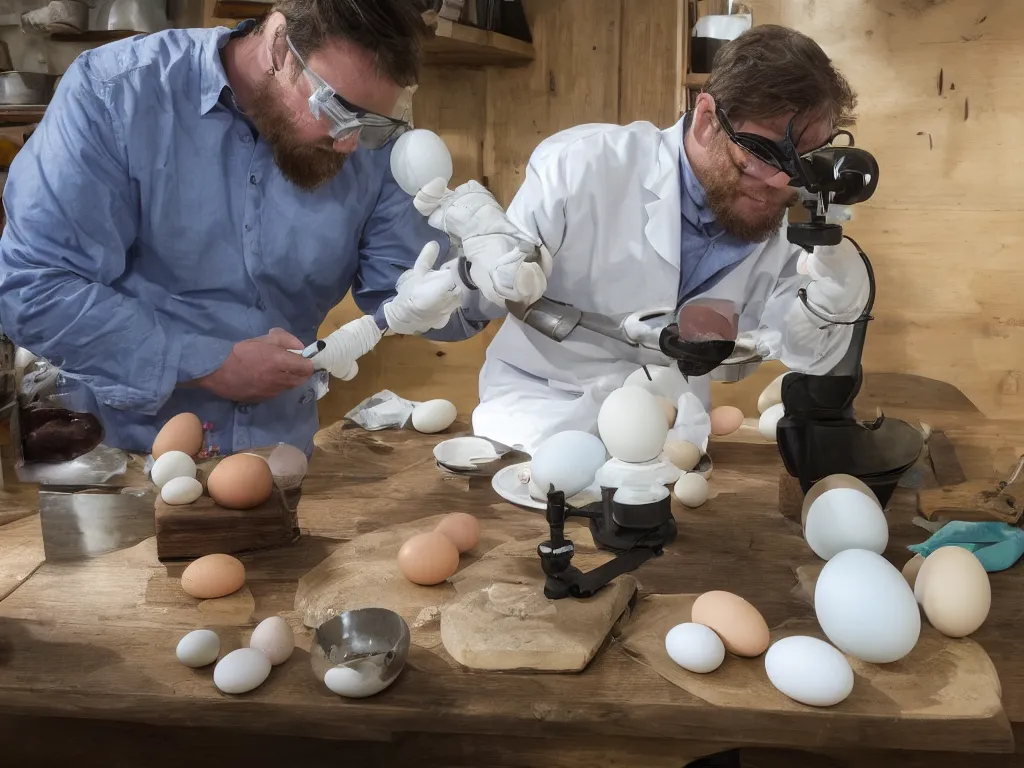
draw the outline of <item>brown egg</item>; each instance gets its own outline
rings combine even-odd
[[[711,410],[710,415],[710,419],[711,433],[716,436],[722,436],[730,434],[736,431],[742,425],[744,416],[742,412],[739,408],[732,406],[721,406]]]
[[[920,554],[916,554],[904,565],[901,572],[911,589],[914,589],[917,578],[925,559]]]
[[[210,474],[206,484],[210,495],[218,505],[227,509],[250,509],[266,501],[271,495],[273,488],[273,477],[267,461],[261,457],[251,454],[235,454],[220,461]]]
[[[202,425],[198,417],[190,413],[183,413],[175,416],[166,422],[159,432],[154,440],[151,452],[154,460],[160,457],[163,453],[173,450],[181,451],[194,458],[203,448],[204,436]]]
[[[665,458],[669,460],[672,464],[681,470],[688,472],[696,467],[701,457],[701,451],[697,446],[691,443],[684,441],[670,439],[665,442],[664,451]]]
[[[845,474],[833,474],[821,479],[813,485],[806,494],[802,503],[802,525],[805,525],[810,508],[817,498],[827,491],[838,488],[855,489],[877,500],[872,490],[861,480],[853,476]]]
[[[460,553],[467,552],[476,546],[480,537],[480,526],[478,520],[472,515],[462,512],[449,514],[442,519],[435,530],[447,536],[456,546]]]
[[[404,577],[412,583],[428,586],[443,582],[455,573],[459,564],[459,551],[455,544],[445,535],[435,531],[414,535],[403,544],[397,556],[397,565]]]
[[[231,594],[241,588],[245,582],[245,566],[237,559],[227,554],[211,554],[200,558],[191,563],[182,574],[181,583],[183,590],[191,596],[202,599],[210,599],[222,597]]]
[[[729,652],[739,656],[755,657],[765,652],[769,646],[770,634],[766,622],[757,609],[747,601],[737,595],[723,591],[712,591],[700,595],[693,604],[691,618],[694,623],[703,624],[716,632]]]
[[[675,424],[677,413],[677,409],[675,405],[670,402],[667,398],[660,396],[656,396],[656,400],[661,408],[664,412],[669,426],[671,429]]]

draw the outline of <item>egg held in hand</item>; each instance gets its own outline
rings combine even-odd
[[[435,531],[414,535],[403,544],[397,555],[397,565],[403,576],[410,582],[425,586],[432,586],[444,582],[457,571],[459,564],[459,552],[457,547],[445,534]]]

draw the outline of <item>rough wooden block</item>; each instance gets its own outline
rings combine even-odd
[[[779,474],[778,508],[781,514],[799,525],[802,525],[802,506],[804,499],[804,494],[801,488],[799,479],[791,476],[788,472],[784,471]]]

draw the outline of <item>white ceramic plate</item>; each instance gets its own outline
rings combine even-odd
[[[493,445],[488,441],[479,437],[465,436],[442,441],[434,447],[433,454],[437,462],[444,468],[471,470],[477,469],[482,465],[498,458],[498,454]]]
[[[519,475],[520,469],[529,469],[530,463],[524,462],[519,464],[509,466],[504,468],[495,474],[492,479],[492,488],[504,499],[518,506],[542,511],[546,510],[546,502],[534,499],[529,492],[529,484],[521,482]],[[594,484],[568,500],[569,504],[575,507],[579,507],[601,500],[601,494],[600,487]]]

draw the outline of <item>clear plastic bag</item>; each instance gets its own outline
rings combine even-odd
[[[377,431],[391,428],[402,429],[407,424],[417,403],[403,399],[389,390],[385,390],[366,399],[346,414],[345,418],[355,423],[368,431]]]

